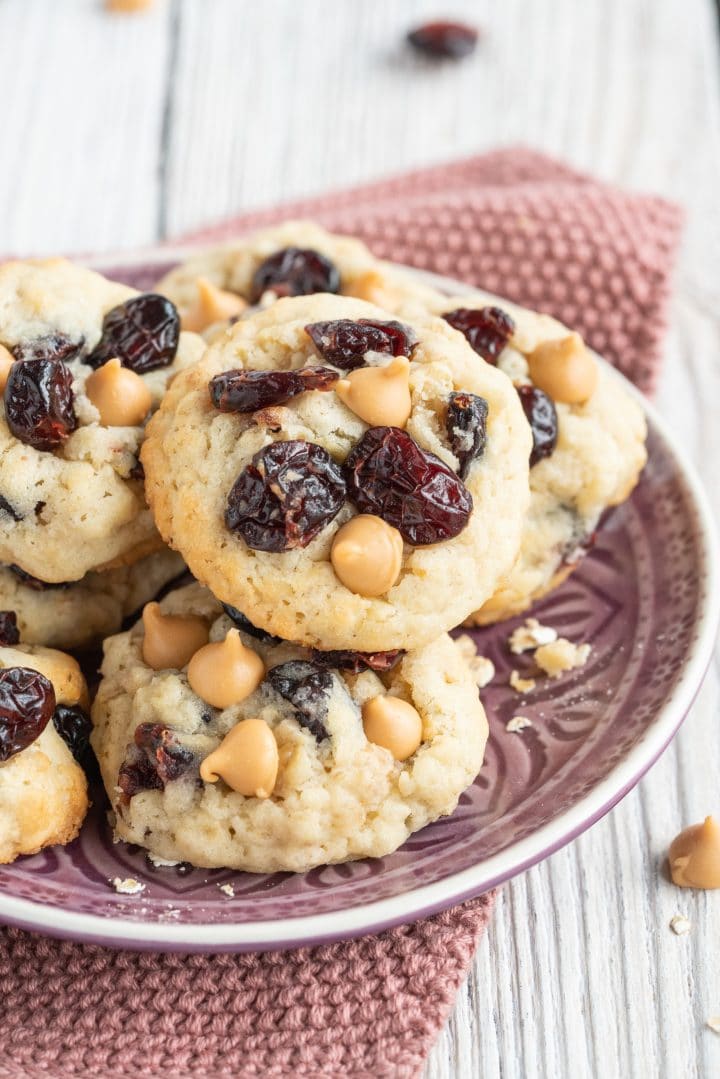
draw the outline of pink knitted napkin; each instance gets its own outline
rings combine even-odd
[[[672,267],[684,217],[678,206],[660,197],[631,193],[597,181],[539,153],[515,147],[382,180],[372,184],[251,213],[190,235],[190,241],[221,242],[257,227],[293,217],[309,217],[333,230],[362,237],[376,255],[459,279],[554,316],[580,332],[590,344],[646,392],[653,391],[658,370],[660,343],[664,333]]]
[[[359,940],[292,952],[257,955],[184,956],[122,952],[53,940],[14,929],[0,930],[0,1028],[3,1034],[0,1077],[103,1077],[288,1076],[408,1077],[417,1075],[447,1015],[491,913],[494,895],[486,895],[423,921]],[[662,199],[617,191],[532,152],[512,149],[425,170],[353,190],[247,215],[194,236],[199,241],[220,241],[266,223],[293,216],[310,216],[331,228],[362,236],[377,254],[464,280],[553,314],[575,328],[646,391],[653,388],[672,264],[680,230],[680,210]]]

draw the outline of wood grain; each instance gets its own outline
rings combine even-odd
[[[333,1],[161,0],[144,16],[109,17],[98,0],[0,0],[0,250],[26,253],[132,247],[201,226],[235,212],[503,144],[528,143],[620,184],[662,192],[687,206],[688,223],[658,404],[681,443],[700,466],[716,513],[720,511],[720,259],[720,63],[715,5],[709,0],[510,0],[452,0],[452,13],[485,27],[486,37],[474,57],[458,65],[433,65],[411,55],[401,43],[408,27],[442,11],[436,0],[373,0],[352,4]],[[645,781],[613,813],[569,847],[503,889],[493,925],[427,1067],[427,1079],[454,1077],[706,1077],[720,1074],[720,1038],[704,1026],[709,1015],[720,1014],[720,895],[677,892],[660,870],[667,843],[680,826],[720,807],[720,652],[681,734]],[[692,933],[675,938],[667,924],[676,911],[691,918]]]

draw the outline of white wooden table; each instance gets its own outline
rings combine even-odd
[[[503,144],[526,142],[628,187],[656,190],[684,202],[689,215],[659,404],[678,437],[702,469],[716,511],[720,511],[720,64],[716,14],[711,0],[415,0],[266,0],[161,0],[144,16],[109,17],[98,0],[0,0],[0,252],[97,251],[148,244],[238,211]],[[503,889],[493,924],[427,1069],[429,1077],[706,1077],[720,1075],[720,1037],[705,1026],[708,1016],[720,1014],[720,894],[681,894],[659,871],[666,845],[678,828],[720,808],[720,668],[716,663],[679,738],[646,780],[613,813],[576,842]],[[411,61],[400,46],[405,29],[428,16],[462,16],[485,27],[488,36],[472,59],[435,70]],[[667,926],[676,911],[691,918],[692,933],[676,938]]]

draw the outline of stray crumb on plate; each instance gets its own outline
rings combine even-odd
[[[539,647],[534,654],[535,660],[539,667],[551,677],[556,678],[568,671],[584,666],[591,652],[591,646],[586,643],[577,645],[565,638],[559,638],[555,641]]]
[[[536,618],[528,618],[523,625],[516,628],[508,639],[510,651],[516,655],[556,641],[558,636],[557,631],[551,627],[542,625]]]
[[[536,684],[535,679],[521,677],[518,671],[514,669],[511,673],[509,680],[509,685],[517,692],[522,694],[531,692],[535,688]]]
[[[147,852],[147,856],[150,862],[156,867],[161,868],[178,866],[180,862],[176,860],[171,860],[165,859],[151,852]]]
[[[469,667],[475,683],[482,689],[490,683],[495,675],[495,666],[489,658],[478,654],[475,643],[469,635],[463,633],[454,642]]]
[[[671,919],[669,923],[670,928],[677,936],[685,935],[691,931],[691,923],[684,915],[676,914]]]
[[[129,895],[138,895],[145,891],[146,885],[133,877],[123,878],[115,877],[110,880],[110,884],[118,894]]]
[[[235,894],[233,885],[230,883],[218,884],[218,889],[230,898],[234,898]]]
[[[505,728],[507,732],[520,734],[525,729],[533,726],[532,720],[527,717],[519,715],[516,715],[507,723]]]

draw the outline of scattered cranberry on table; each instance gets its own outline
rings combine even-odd
[[[478,30],[471,26],[457,22],[445,21],[434,21],[422,25],[407,33],[407,39],[411,46],[426,55],[436,58],[457,60],[469,55],[475,50],[478,39]]]

